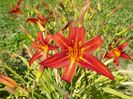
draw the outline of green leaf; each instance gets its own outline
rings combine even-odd
[[[113,89],[108,87],[104,87],[103,90],[104,92],[112,94],[120,97],[124,99],[133,99],[133,97],[128,96],[117,91]]]
[[[26,58],[23,57],[17,54],[15,54],[16,56],[20,58],[27,67],[31,67],[29,65],[29,63]]]
[[[5,64],[3,66],[13,74],[14,74],[15,78],[16,77],[20,80],[25,83],[27,83],[24,79],[11,68]]]

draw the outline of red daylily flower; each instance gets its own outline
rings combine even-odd
[[[89,41],[85,41],[85,29],[82,27],[77,27],[71,26],[69,32],[68,38],[67,38],[60,33],[59,32],[55,34],[54,33],[53,39],[57,45],[58,46],[62,49],[61,52],[57,53],[54,55],[41,62],[40,70],[42,70],[46,67],[55,68],[59,68],[63,67],[64,70],[62,75],[62,79],[70,83],[72,80],[76,71],[78,64],[82,67],[85,68],[95,71],[98,73],[108,77],[109,78],[113,80],[114,78],[112,74],[106,66],[102,63],[95,57],[91,54],[90,53],[100,47],[103,43],[103,41],[100,36],[97,36],[92,39]]]
[[[38,18],[28,18],[26,21],[27,23],[32,22],[38,25],[39,29],[42,31],[46,30],[44,29],[45,25],[47,22],[52,13],[51,13],[45,18],[40,11],[37,10],[38,16]]]
[[[48,20],[50,16],[51,14],[52,16],[52,13],[48,13],[50,14],[46,17],[45,18],[41,12],[37,10],[38,16],[38,18],[41,22],[41,24],[45,25]]]
[[[35,18],[29,18],[25,21],[28,23],[32,22],[36,24],[37,24],[38,28],[39,26],[40,31],[44,32],[43,31],[45,30],[44,26],[40,23],[39,19]]]
[[[65,99],[69,99],[69,92],[67,90],[66,93]]]
[[[36,41],[35,40],[32,44],[33,47],[37,49],[36,53],[33,55],[29,62],[30,65],[36,60],[42,57],[45,59],[46,57],[47,59],[47,55],[49,50],[53,50],[59,48],[56,46],[50,45],[48,44],[52,37],[50,36],[52,35],[48,35],[44,40],[43,32],[39,32],[37,36]]]
[[[22,0],[18,0],[18,1],[15,7],[12,7],[10,12],[11,16],[13,14],[22,14],[22,12],[20,8],[20,3],[21,5]]]
[[[120,65],[119,64],[119,58],[123,58],[129,60],[131,60],[131,58],[128,54],[123,51],[123,47],[124,48],[129,45],[128,44],[126,41],[125,43],[123,43],[114,48],[111,49],[105,56],[105,57],[111,59],[109,58],[114,58],[115,67],[116,66]],[[111,47],[111,46],[110,45],[110,47]]]
[[[5,76],[1,74],[0,75],[0,83],[2,83],[6,85],[6,86],[10,88],[14,88],[17,87],[17,83],[12,79],[9,77]]]

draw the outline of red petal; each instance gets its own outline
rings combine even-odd
[[[11,88],[15,88],[17,85],[17,84],[14,80],[9,77],[5,76],[1,74],[0,75],[0,82]]]
[[[80,28],[72,26],[71,26],[69,30],[69,36],[68,37],[70,41],[74,41],[74,45],[76,48],[79,44],[81,40],[82,45],[85,41],[85,29],[82,27],[78,27]]]
[[[54,50],[58,48],[57,46],[49,45],[48,46],[48,50]]]
[[[113,51],[111,49],[105,56],[105,57],[110,58],[116,57],[115,56],[115,55]]]
[[[38,20],[37,18],[29,18],[25,21],[28,23],[32,22],[36,24],[37,24]]]
[[[76,32],[76,27],[71,26],[69,29],[69,33],[68,37],[70,41],[74,40]]]
[[[40,45],[35,42],[34,40],[32,43],[32,47],[37,48],[35,49],[40,49]]]
[[[76,62],[70,62],[70,64],[67,64],[64,68],[63,74],[62,75],[62,79],[68,82],[68,83],[72,83],[71,82],[76,72],[77,67]]]
[[[97,49],[98,48],[102,46],[103,42],[102,38],[99,36],[97,36],[93,38],[92,39],[81,46],[81,48],[85,49],[85,51],[92,52],[92,51]]]
[[[57,34],[53,35],[53,39],[57,45],[58,46],[62,48],[62,49],[66,49],[70,47],[71,45],[70,41],[64,37],[61,33],[55,33]]]
[[[47,17],[46,19],[38,9],[37,11],[38,15],[38,19],[42,22],[43,25],[45,25],[47,21]]]
[[[28,18],[26,21],[27,23],[32,22],[36,24],[37,24],[38,28],[39,26],[40,31],[44,31],[45,29],[43,25],[41,24],[37,18]]]
[[[20,8],[20,4],[22,1],[23,0],[18,0],[18,1],[15,7],[12,8],[10,14],[22,14],[22,12]]]
[[[36,38],[39,43],[42,44],[42,45],[47,43],[44,38],[43,32],[38,32],[38,33]]]
[[[19,6],[12,8],[10,14],[22,14],[22,12]]]
[[[53,35],[50,35],[50,34],[46,36],[45,41],[47,43],[53,39]]]
[[[79,65],[80,63],[82,67],[95,71],[98,73],[103,75],[113,80],[114,78],[112,74],[108,68],[106,67],[108,66],[106,66],[95,57],[94,56],[90,54],[84,53],[82,58],[79,60]]]
[[[49,51],[50,50],[54,50],[58,48],[57,46],[50,45],[47,43],[50,42],[53,38],[53,36],[49,34],[49,36],[48,34],[44,40],[45,44],[47,44],[48,46]]]
[[[44,40],[43,32],[39,32],[36,38],[39,43],[38,45],[35,41],[34,43],[33,41],[32,46],[38,49],[39,49],[40,46],[44,46],[42,47],[48,46],[48,49],[51,50],[57,49],[59,47],[50,45],[48,43],[52,38],[51,34],[50,36],[49,34]]]
[[[114,58],[114,62],[115,66],[118,66],[119,64],[119,58]]]
[[[41,70],[46,67],[55,68],[60,68],[64,65],[68,64],[69,60],[68,59],[68,55],[67,57],[66,52],[61,52],[59,53],[58,53],[48,58],[40,63],[41,64],[40,68]]]
[[[42,14],[38,14],[38,18],[43,24],[44,26],[48,20],[47,21],[47,17],[46,19]]]
[[[30,65],[36,60],[40,58],[41,56],[42,58],[42,56],[41,52],[36,52],[32,57],[29,62]]]
[[[120,44],[118,47],[119,50],[123,50],[123,48],[124,48],[129,45],[128,44],[127,42],[124,43]]]
[[[122,52],[120,57],[125,58],[123,59],[131,60],[131,57],[127,54],[124,52]]]

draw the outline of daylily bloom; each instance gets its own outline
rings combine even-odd
[[[125,43],[123,43],[114,48],[111,48],[111,45],[110,48],[111,49],[105,56],[105,57],[111,59],[109,58],[114,58],[114,62],[117,67],[119,64],[119,58],[123,58],[129,60],[131,59],[131,57],[123,51],[123,47],[124,48],[129,45],[128,44],[126,41]]]
[[[9,77],[5,76],[1,74],[0,75],[0,83],[2,83],[6,85],[6,86],[10,88],[14,88],[17,87],[17,83],[12,79]]]
[[[28,23],[32,22],[36,24],[37,24],[38,28],[39,26],[40,31],[44,32],[43,31],[45,30],[44,26],[40,23],[39,19],[35,18],[29,18],[25,21]]]
[[[50,45],[48,44],[52,37],[53,36],[49,35],[44,39],[43,32],[39,32],[36,38],[36,41],[33,41],[32,46],[37,49],[36,53],[33,55],[29,62],[30,65],[36,60],[42,57],[45,59],[46,58],[47,58],[48,51],[51,50],[57,49],[57,46]]]
[[[38,18],[28,18],[26,21],[27,23],[32,22],[38,25],[39,29],[42,31],[46,30],[44,29],[45,25],[49,18],[52,14],[53,13],[48,13],[50,14],[46,17],[43,16],[41,12],[37,10]]]
[[[40,70],[42,70],[47,67],[54,68],[59,68],[63,67],[64,70],[62,75],[62,79],[70,83],[71,82],[73,78],[75,73],[76,73],[77,66],[80,65],[81,67],[89,69],[97,72],[98,73],[108,77],[109,78],[113,80],[114,78],[112,74],[107,67],[94,56],[90,53],[100,47],[103,43],[103,41],[100,36],[97,36],[93,38],[89,41],[85,41],[85,31],[84,27],[79,27],[71,26],[69,32],[68,39],[59,32],[55,34],[54,33],[53,39],[57,45],[58,46],[61,48],[61,51],[52,56],[41,62]]]
[[[53,13],[48,13],[50,14],[46,17],[45,18],[41,12],[37,10],[38,15],[38,19],[41,21],[41,24],[45,25],[49,18],[52,14]]]
[[[22,12],[20,8],[20,3],[21,5],[22,0],[18,0],[18,1],[15,7],[12,7],[10,12],[11,16],[13,14],[22,14]]]

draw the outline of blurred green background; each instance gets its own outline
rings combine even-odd
[[[25,42],[26,37],[25,36],[21,31],[20,27],[19,26],[20,24],[24,24],[25,23],[21,16],[17,17],[11,17],[9,14],[11,4],[15,5],[16,4],[16,0],[7,0],[0,3],[0,51],[4,51],[6,50],[10,51],[14,51],[22,49],[22,47],[21,42]],[[116,30],[116,31],[120,31],[124,28],[128,26],[129,24],[133,23],[133,4],[132,0],[91,0],[92,5],[96,7],[98,1],[101,5],[101,9],[102,11],[98,13],[95,14],[97,14],[92,21],[94,27],[99,22],[105,18],[104,15],[105,14],[109,13],[115,6],[120,5],[123,7],[115,14],[109,18],[107,19],[109,24],[109,31],[112,32]],[[27,6],[25,5],[34,6],[38,4],[39,4],[40,0],[39,1],[35,0],[24,0],[23,4],[22,5],[22,9],[24,13],[27,13],[25,8]],[[132,35],[131,38],[130,43],[130,47],[133,48],[133,30],[126,32],[126,35]],[[53,3],[52,4],[56,5],[59,3],[58,0],[53,0],[55,1],[50,0],[46,0],[48,3],[49,4]],[[92,25],[91,22],[86,22],[87,27],[90,25]],[[33,13],[29,11],[30,16],[35,14]],[[77,2],[81,3],[81,0],[77,0]],[[34,3],[37,2],[39,3]],[[43,9],[45,9],[44,7]],[[99,26],[98,28],[100,28]],[[88,29],[87,31],[89,31]]]

